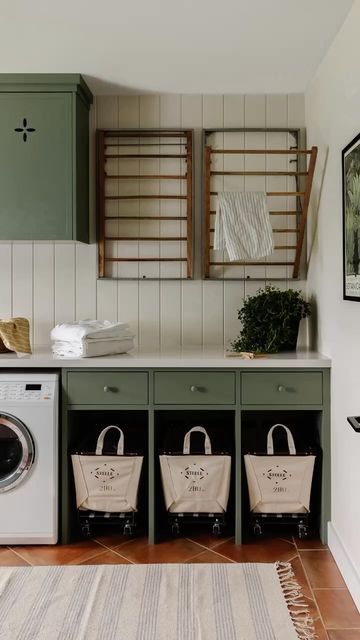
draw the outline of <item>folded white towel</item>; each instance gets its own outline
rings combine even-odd
[[[123,322],[111,322],[107,320],[82,320],[80,321],[60,324],[55,326],[52,330],[50,335],[52,340],[56,340],[70,342],[80,340],[85,337],[90,340],[97,339],[120,339],[124,337],[133,337],[134,335],[130,330],[128,324]]]
[[[230,261],[250,259],[256,259],[270,255],[273,251],[273,235],[267,203],[266,192],[219,192],[218,194],[215,223],[214,249],[219,250],[227,249]]]
[[[86,338],[72,342],[66,341],[53,341],[52,346],[52,351],[55,356],[61,358],[80,358],[95,357],[125,353],[126,353],[134,347],[134,342],[133,337],[125,337],[122,339],[93,339],[89,340]]]

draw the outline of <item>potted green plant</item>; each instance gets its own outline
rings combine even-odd
[[[231,343],[232,349],[237,352],[272,353],[295,350],[297,342],[300,320],[310,315],[311,309],[310,304],[302,297],[301,292],[290,289],[284,291],[272,286],[267,286],[263,289],[259,289],[256,295],[247,297],[242,308],[238,312],[238,317],[242,324],[240,336]]]

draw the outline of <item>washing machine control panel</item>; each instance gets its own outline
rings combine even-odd
[[[20,381],[22,382],[0,382],[0,401],[13,401],[17,402],[26,401],[24,402],[33,401],[45,401],[52,400],[54,396],[54,384],[51,382],[33,382],[29,383]]]

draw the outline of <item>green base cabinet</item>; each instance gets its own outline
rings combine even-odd
[[[89,111],[92,95],[80,75],[71,74],[61,75],[17,75],[0,74],[0,240],[76,240],[89,243]]]
[[[241,544],[247,525],[243,520],[247,488],[243,465],[243,455],[249,451],[241,450],[253,423],[252,416],[267,416],[266,420],[286,421],[286,415],[294,415],[301,426],[301,435],[309,435],[308,427],[323,451],[321,467],[320,490],[316,492],[316,518],[323,543],[327,541],[327,526],[331,516],[330,463],[330,370],[326,368],[308,368],[240,369],[178,369],[165,367],[158,369],[62,369],[61,485],[61,543],[69,543],[76,528],[73,481],[69,454],[72,447],[86,435],[89,424],[89,413],[102,423],[119,419],[119,424],[129,412],[143,412],[148,454],[148,476],[145,480],[148,499],[147,525],[150,543],[158,542],[167,531],[165,522],[159,516],[164,510],[158,463],[158,446],[161,427],[175,412],[194,413],[194,424],[198,424],[199,414],[215,416],[234,426],[233,480],[234,510],[230,517],[234,524],[236,543]],[[256,445],[262,450],[264,431]]]

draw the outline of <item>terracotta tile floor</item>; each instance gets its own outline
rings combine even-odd
[[[293,537],[263,539],[239,546],[235,546],[233,538],[226,536],[215,538],[203,532],[193,532],[187,537],[171,539],[156,545],[149,545],[144,537],[129,539],[119,535],[104,535],[92,540],[61,546],[34,546],[0,547],[0,566],[75,564],[109,564],[179,562],[209,563],[214,562],[273,562],[277,560],[291,561],[297,580],[301,584],[316,626],[317,640],[360,640],[360,616],[348,591],[329,550],[318,540],[300,541]]]

